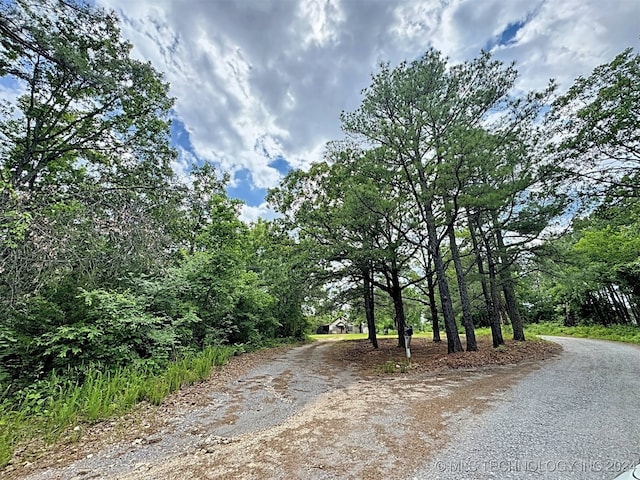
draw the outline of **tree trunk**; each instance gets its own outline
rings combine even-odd
[[[615,306],[611,303],[611,299],[606,288],[602,287],[598,292],[598,296],[603,304],[604,310],[604,321],[603,325],[607,326],[612,324],[611,320],[615,313]]]
[[[402,293],[398,271],[393,264],[391,275],[391,287],[389,292],[392,298],[395,316],[395,322],[398,334],[398,347],[405,348],[404,332],[406,325],[406,321],[403,302]]]
[[[363,269],[364,291],[364,303],[368,329],[368,337],[374,348],[378,349],[377,335],[376,332],[374,312],[374,292],[372,279],[373,271],[369,266],[368,268]]]
[[[570,307],[570,303],[567,301],[565,301],[564,308],[565,313],[564,318],[564,323],[563,321],[564,326],[575,326],[575,324]]]
[[[426,223],[428,236],[429,248],[433,258],[441,304],[447,338],[448,353],[451,353],[463,351],[458,332],[447,280],[444,262],[442,258],[437,234],[435,218],[433,212],[431,204],[427,202],[424,206]]]
[[[429,305],[431,314],[432,322],[433,342],[437,343],[441,342],[439,322],[438,313],[435,295],[435,287],[433,277],[434,272],[429,269],[427,272],[427,280],[429,301]]]
[[[498,220],[496,212],[492,211],[492,218],[496,235],[496,239],[500,261],[500,278],[505,298],[507,312],[511,321],[513,332],[513,339],[519,341],[525,341],[523,326],[517,303],[513,281],[511,273],[511,264]]]
[[[486,276],[487,274],[484,269],[484,263],[481,254],[476,225],[480,231],[479,216],[478,214],[471,215],[468,211],[469,227],[478,270],[481,277],[481,282],[485,304],[489,318],[489,324],[491,329],[493,345],[495,347],[505,342],[502,337],[501,322],[497,306],[494,300],[495,296],[494,294],[495,286],[491,286],[487,285]],[[491,281],[490,273],[489,277]]]
[[[497,308],[501,321],[501,325],[510,325],[510,319],[505,305],[505,301],[503,300],[503,296],[500,292],[500,288],[498,288],[497,304]],[[496,272],[500,271],[497,259],[496,261]],[[498,282],[498,287],[502,287],[502,281]]]
[[[616,309],[619,313],[618,315],[624,323],[628,324],[631,323],[631,318],[628,310],[624,302],[620,297],[615,289],[612,284],[607,286],[610,293],[611,298]]]
[[[639,313],[633,297],[631,294],[625,293],[624,295],[628,304],[630,307],[632,317],[632,324],[637,326],[638,325],[639,317]]]
[[[461,304],[463,318],[462,322],[465,329],[466,339],[466,351],[478,351],[474,327],[471,315],[471,310],[466,281],[464,274],[464,270],[460,258],[459,251],[456,240],[453,225],[449,225],[448,231],[451,253],[455,268]]]
[[[488,307],[490,316],[490,323],[492,334],[493,347],[496,348],[500,345],[504,344],[504,339],[502,334],[501,323],[498,310],[499,303],[496,274],[496,268],[494,254],[488,236],[483,233],[479,219],[479,215],[475,215],[475,224],[484,244],[488,266],[489,284],[489,303]]]
[[[493,311],[491,326],[492,333],[493,347],[495,348],[504,343],[501,326],[501,320],[496,308],[499,303],[499,294],[497,286],[496,269],[492,251],[487,254],[488,263],[489,283],[490,294]]]
[[[598,297],[591,293],[587,293],[587,300],[591,305],[596,317],[598,321],[597,324],[604,325],[606,321],[605,316],[600,305]]]

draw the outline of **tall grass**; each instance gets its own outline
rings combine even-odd
[[[525,334],[528,338],[539,335],[563,336],[572,336],[586,338],[600,339],[632,343],[640,343],[640,327],[628,325],[614,325],[610,326],[592,325],[580,325],[573,327],[567,327],[560,323],[552,322],[545,322],[541,323],[529,324],[524,326]],[[505,339],[511,338],[513,332],[510,325],[502,325],[502,332]],[[476,336],[490,335],[491,331],[489,327],[475,328]]]
[[[8,463],[17,444],[39,436],[49,443],[59,439],[60,435],[79,422],[96,422],[129,411],[136,403],[145,400],[157,406],[170,393],[190,384],[206,379],[215,367],[224,365],[235,352],[235,347],[219,346],[207,348],[199,353],[171,363],[159,374],[142,367],[126,367],[104,373],[94,368],[86,370],[82,383],[74,382],[54,374],[35,388],[23,394],[20,401],[7,396],[8,388],[0,391],[0,468]]]
[[[580,325],[569,327],[559,323],[549,322],[533,324],[526,325],[525,332],[535,335],[561,335],[589,338],[600,339],[640,344],[640,327],[629,325],[613,325],[609,326],[593,325]]]

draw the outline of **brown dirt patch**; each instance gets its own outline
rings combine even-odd
[[[408,372],[420,373],[503,365],[507,365],[547,359],[559,353],[562,349],[558,344],[539,339],[535,339],[524,342],[517,342],[513,340],[506,340],[505,345],[493,349],[490,336],[477,337],[478,351],[447,354],[447,341],[436,343],[427,338],[417,337],[412,339],[411,348],[411,364]],[[366,374],[381,375],[391,373],[390,368],[395,368],[398,372],[406,370],[407,360],[404,348],[398,347],[397,338],[383,338],[378,340],[379,348],[375,350],[368,340],[347,341],[336,343],[334,361],[342,365],[350,364]]]

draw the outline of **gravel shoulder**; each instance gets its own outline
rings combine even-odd
[[[554,342],[509,342],[505,349],[493,350],[486,339],[480,341],[480,351],[446,355],[446,345],[415,338],[412,347],[412,367],[407,373],[383,373],[383,366],[402,366],[404,353],[391,339],[382,339],[379,350],[373,350],[366,341],[334,342],[338,336],[327,336],[327,341],[263,351],[237,357],[208,380],[171,395],[160,407],[144,405],[121,419],[83,427],[81,440],[50,446],[26,445],[0,476],[9,479],[25,478],[30,480],[112,478],[116,479],[235,478],[375,479],[408,478],[440,453],[463,426],[490,409],[521,379],[537,371],[547,360],[552,365],[561,348]]]

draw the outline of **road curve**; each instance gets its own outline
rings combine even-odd
[[[494,479],[526,479],[565,480],[578,479],[609,480],[640,461],[640,348],[633,345],[602,341],[559,337],[545,337],[562,345],[565,351],[542,368],[526,375],[512,388],[503,393],[492,407],[477,415],[470,414],[459,416],[450,428],[458,428],[445,447],[429,457],[429,463],[407,478],[431,480]]]

